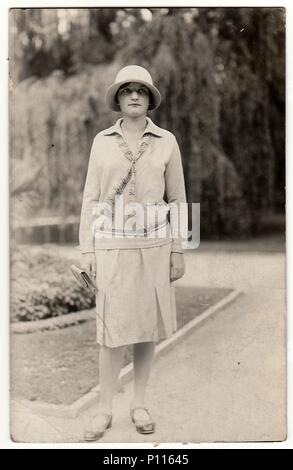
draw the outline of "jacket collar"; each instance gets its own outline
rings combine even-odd
[[[155,135],[159,137],[163,137],[163,133],[161,128],[153,123],[153,122],[147,115],[146,117],[147,121],[147,125],[145,131],[144,129],[143,135],[150,133]],[[122,128],[121,130],[121,124],[123,120],[122,116],[121,118],[118,119],[114,125],[104,130],[102,133],[107,136],[116,133],[120,134],[123,138]]]

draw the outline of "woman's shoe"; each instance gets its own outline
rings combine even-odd
[[[141,433],[142,434],[147,434],[154,433],[155,431],[155,425],[154,421],[153,421],[149,411],[146,407],[142,406],[135,406],[137,407],[130,408],[130,415],[133,423],[135,424],[137,432]],[[135,411],[139,409],[143,410],[148,414],[149,418],[148,420],[135,418],[134,415]]]
[[[100,439],[104,434],[107,429],[111,427],[112,423],[112,413],[101,412],[100,413],[94,416],[89,423],[88,427],[87,428],[84,433],[84,440],[87,441],[95,441]],[[101,420],[96,419],[101,417],[101,416],[105,417],[104,423],[101,424]]]

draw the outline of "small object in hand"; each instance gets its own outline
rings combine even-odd
[[[93,290],[94,291],[96,291],[96,285],[94,277],[87,271],[73,264],[70,267],[70,268],[73,274],[79,283],[85,288],[89,288]]]

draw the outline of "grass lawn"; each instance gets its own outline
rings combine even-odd
[[[99,376],[98,362],[99,352],[99,346],[95,341],[95,320],[91,320],[83,324],[53,331],[11,335],[11,398],[34,400],[57,404],[70,404],[98,384]],[[227,295],[232,290],[223,289],[176,287],[176,297],[178,316],[178,329]],[[124,366],[132,360],[132,346],[127,349]]]

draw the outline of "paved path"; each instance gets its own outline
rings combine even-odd
[[[128,409],[132,394],[132,383],[127,384],[123,392],[118,393],[115,399],[113,427],[108,431],[100,442],[192,442],[281,440],[285,438],[285,368],[284,364],[285,352],[284,338],[285,324],[285,258],[282,252],[265,252],[218,250],[206,250],[206,246],[186,256],[186,275],[177,284],[219,287],[234,287],[242,290],[243,294],[232,304],[201,326],[154,364],[148,388],[148,404],[157,423],[156,433],[148,436],[138,434],[130,420]],[[17,404],[13,409],[14,423],[13,435],[16,440],[34,442],[48,441],[61,442],[76,442],[81,440],[84,426],[95,409],[90,408],[75,419],[53,418],[35,418],[26,410],[21,410]]]

